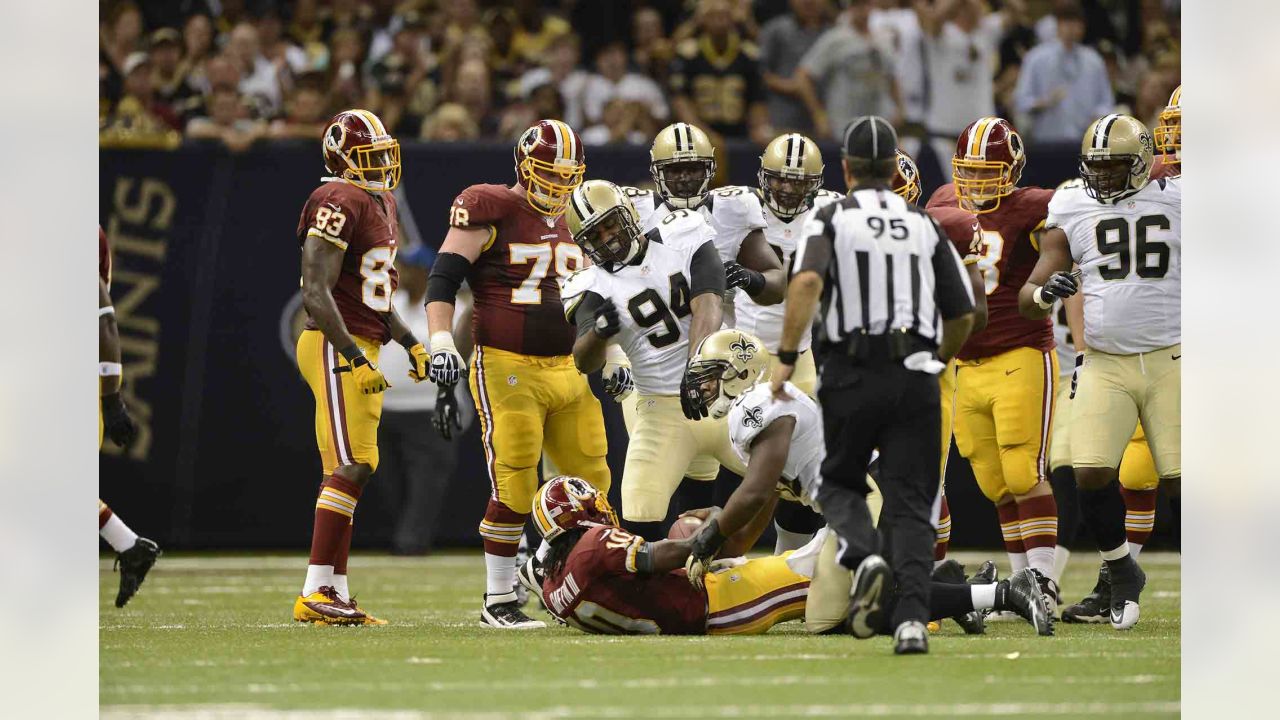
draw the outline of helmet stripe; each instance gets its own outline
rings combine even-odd
[[[1098,121],[1093,138],[1093,149],[1107,149],[1109,142],[1109,133],[1112,126],[1121,115],[1115,114],[1109,114]]]
[[[555,134],[557,147],[555,149],[558,157],[565,143],[563,137],[561,129],[555,121],[549,121],[548,124],[552,129]]]
[[[371,138],[375,138],[379,136],[377,129],[368,116],[367,111],[356,109],[350,113],[365,123]]]
[[[787,135],[786,148],[784,155],[784,168],[789,168],[795,166],[796,162],[794,155],[795,151],[795,139],[793,135]]]
[[[982,157],[984,154],[986,131],[992,119],[988,116],[980,119],[971,127],[969,141],[969,148],[968,155]]]
[[[682,123],[678,123],[673,125],[671,131],[673,136],[676,153],[683,150],[683,140],[680,133]]]
[[[1172,94],[1169,104],[1170,107],[1176,107],[1180,108],[1182,87],[1180,84]]]
[[[797,168],[803,170],[803,165],[806,146],[805,139],[801,136],[797,134],[793,134],[796,146],[796,157],[795,164]]]
[[[696,151],[696,148],[691,126],[687,124],[682,124],[686,134],[686,140],[690,151]]]
[[[559,132],[559,136],[561,141],[558,154],[561,159],[573,160],[576,156],[576,145],[573,132],[563,121],[553,120],[552,122]]]

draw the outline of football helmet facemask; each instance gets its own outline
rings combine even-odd
[[[769,366],[769,355],[763,342],[753,335],[734,329],[724,329],[711,334],[704,339],[690,361],[688,373],[691,384],[698,388],[703,402],[712,418],[719,419],[727,415],[735,399],[766,377]]]
[[[1180,155],[1181,147],[1181,84],[1173,92],[1165,109],[1160,113],[1159,124],[1155,127],[1153,132],[1156,149],[1164,154],[1164,163],[1168,165],[1180,164],[1181,159]]]
[[[891,187],[894,192],[902,197],[910,204],[915,204],[922,192],[919,177],[919,170],[913,159],[901,150],[896,150],[896,157],[897,166],[895,174],[891,182]]]
[[[599,526],[617,526],[619,522],[605,495],[599,492],[582,478],[561,475],[544,483],[535,495],[532,514],[535,526],[541,536],[549,542],[568,531],[581,528],[586,529]]]
[[[548,217],[557,217],[564,212],[570,195],[583,181],[585,170],[585,154],[581,140],[570,126],[561,121],[544,119],[530,127],[522,134],[514,149],[514,160],[517,180],[524,187],[528,204],[536,211]]]
[[[1134,117],[1120,114],[1109,114],[1095,121],[1085,133],[1079,158],[1079,173],[1088,195],[1102,202],[1108,202],[1142,188],[1149,182],[1154,156],[1154,143],[1146,126]]]
[[[381,120],[372,112],[361,109],[351,109],[340,112],[331,119],[322,137],[322,150],[326,168],[332,176],[369,191],[379,192],[392,190],[398,185],[401,173],[400,145],[387,131]]]
[[[614,274],[642,253],[647,246],[647,239],[640,229],[638,213],[630,199],[619,187],[605,180],[590,180],[578,187],[570,197],[566,221],[574,241],[593,263]]]
[[[761,164],[758,174],[759,187],[766,206],[779,218],[788,220],[806,212],[812,207],[814,198],[822,183],[824,166],[820,150],[812,140],[801,134],[789,133],[780,136],[771,141],[760,158]]]
[[[955,153],[952,159],[952,175],[959,206],[976,214],[992,212],[1000,206],[1000,199],[1012,193],[1020,180],[1026,160],[1024,145],[1020,136],[1009,121],[999,117],[987,116],[970,123],[958,137]]]
[[[664,200],[674,207],[692,209],[696,208],[703,202],[716,171],[715,150],[705,132],[695,126],[686,123],[678,122],[663,128],[656,137],[651,148],[651,174]]]

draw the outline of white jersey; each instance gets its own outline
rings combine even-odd
[[[736,328],[752,334],[761,339],[771,353],[776,353],[781,337],[783,320],[785,312],[785,302],[769,305],[759,305],[745,293],[737,293],[734,297]],[[764,205],[764,215],[766,222],[764,233],[767,241],[779,255],[784,269],[789,266],[808,213],[797,216],[788,221],[778,217]],[[830,203],[842,199],[844,195],[820,188],[815,198],[809,214]],[[807,326],[797,349],[802,353],[811,347],[811,326]]]
[[[609,341],[620,345],[630,362],[637,392],[648,395],[678,395],[688,358],[688,340],[691,321],[690,298],[691,262],[697,250],[712,239],[713,232],[699,213],[683,210],[672,213],[666,222],[645,234],[650,240],[640,264],[627,265],[613,274],[594,264],[567,277],[560,293],[568,317],[589,291],[612,300],[618,311],[621,328]]]
[[[744,238],[753,230],[766,228],[766,223],[761,202],[750,188],[739,186],[727,186],[710,192],[696,210],[707,222],[714,232],[716,248],[723,262],[736,260]],[[623,192],[630,197],[640,215],[641,230],[647,232],[660,225],[675,209],[663,200],[660,195],[650,190],[643,190],[632,187],[622,187]]]
[[[1113,204],[1096,201],[1080,188],[1066,188],[1056,192],[1048,208],[1047,227],[1061,227],[1067,235],[1073,259],[1083,271],[1085,341],[1088,346],[1107,353],[1131,354],[1151,351],[1181,343],[1181,208],[1180,177],[1153,181],[1139,191]]]
[[[1060,377],[1068,377],[1073,375],[1076,351],[1073,344],[1073,340],[1067,318],[1067,312],[1061,300],[1055,302],[1050,318],[1053,320],[1053,330],[1055,342],[1055,350],[1058,356]]]
[[[760,432],[781,417],[792,416],[795,420],[790,448],[779,483],[779,489],[784,498],[793,498],[820,512],[817,500],[821,465],[825,457],[825,445],[821,410],[815,402],[789,381],[783,386],[792,398],[780,400],[774,398],[770,383],[762,381],[737,398],[731,408],[726,420],[729,427],[730,441],[734,450],[744,463],[750,463],[751,445]]]

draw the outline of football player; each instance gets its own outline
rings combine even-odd
[[[123,368],[115,312],[109,295],[112,267],[109,243],[104,231],[99,226],[99,366],[100,388],[99,448],[105,436],[122,449],[131,444],[137,435],[137,427],[120,395]],[[162,551],[154,541],[137,535],[99,498],[98,514],[99,534],[117,554],[115,566],[120,573],[120,582],[115,602],[116,608],[123,607],[134,596]]]
[[[303,588],[293,607],[295,621],[341,625],[386,624],[358,607],[349,590],[347,566],[356,506],[378,462],[377,432],[382,410],[382,393],[389,383],[377,366],[381,347],[394,338],[410,355],[412,380],[419,382],[427,378],[428,353],[395,312],[391,302],[398,280],[394,264],[398,240],[397,204],[392,192],[401,178],[400,147],[377,116],[367,110],[353,109],[337,113],[326,127],[321,144],[327,175],[310,195],[300,215],[296,235],[302,249],[302,289],[307,321],[297,343],[297,363],[317,402],[314,423],[324,476],[317,499],[309,564]]]
[[[1058,299],[1070,297],[1083,289],[1085,353],[1072,406],[1071,451],[1083,518],[1093,533],[1108,569],[1111,590],[1109,620],[1115,629],[1130,629],[1139,619],[1139,598],[1146,577],[1130,551],[1125,532],[1125,504],[1117,481],[1117,469],[1136,424],[1141,421],[1160,480],[1175,489],[1180,483],[1180,347],[1181,194],[1179,177],[1149,181],[1154,154],[1152,138],[1144,124],[1128,115],[1111,114],[1094,121],[1084,136],[1079,162],[1083,187],[1066,187],[1053,196],[1039,261],[1019,294],[1019,310],[1029,318],[1045,317]],[[1176,492],[1170,494],[1177,523],[1180,501]],[[1073,262],[1080,266],[1079,278],[1069,271]]]
[[[432,349],[430,375],[437,384],[451,388],[462,376],[465,367],[451,332],[456,294],[464,279],[473,290],[475,349],[468,381],[477,408],[491,493],[479,530],[484,546],[487,577],[480,622],[489,627],[505,629],[542,628],[546,624],[523,614],[515,591],[518,549],[538,482],[538,462],[544,452],[560,471],[581,477],[606,494],[610,485],[602,408],[572,360],[575,331],[562,312],[560,283],[584,264],[582,250],[573,242],[563,216],[571,194],[582,182],[585,169],[583,144],[574,130],[559,120],[541,120],[523,132],[514,149],[516,183],[473,185],[460,192],[450,209],[450,226],[430,275],[427,302]]]
[[[653,523],[632,528],[647,536],[658,536],[657,524],[666,518],[670,499],[686,473],[695,480],[714,481],[721,464],[740,474],[744,468],[729,447],[723,421],[701,421],[709,412],[691,386],[687,363],[698,343],[720,327],[725,275],[710,227],[698,212],[682,208],[672,211],[647,232],[642,232],[634,205],[622,189],[606,181],[592,180],[573,192],[567,222],[574,238],[593,264],[568,278],[562,290],[565,317],[578,327],[573,353],[579,371],[589,373],[604,367],[607,346],[617,344],[630,360],[637,393],[637,417],[631,433],[622,480],[621,495],[623,515],[629,523]]]
[[[974,325],[970,335],[980,332],[987,324],[987,307],[984,278],[977,264],[984,251],[980,225],[972,213],[954,206],[934,206],[926,211],[941,225],[962,258],[974,296]],[[952,439],[953,405],[955,386],[956,362],[954,358],[939,377],[942,425],[942,447],[940,476],[945,480],[945,471]],[[899,149],[897,153],[897,171],[891,183],[892,190],[911,204],[916,204],[921,194],[918,167],[911,157]],[[935,570],[945,562],[949,543],[952,520],[944,489],[940,491],[935,550]]]
[[[830,584],[825,593],[834,599],[835,621],[825,621],[824,631],[840,631],[846,626],[860,628],[877,618],[859,614],[847,620],[849,580],[834,572],[828,583],[827,565],[815,563],[817,539],[803,568],[809,575],[800,574],[790,566],[800,552],[749,560],[736,557],[716,564],[694,584],[683,571],[694,538],[650,542],[621,528],[605,497],[582,479],[560,476],[542,485],[535,498],[534,525],[550,544],[541,582],[533,587],[555,618],[587,633],[619,635],[660,634],[686,635],[759,634],[782,622],[807,616],[813,584]],[[1031,613],[1034,583],[1007,580],[983,586],[966,586],[961,590],[982,605],[1018,606]],[[722,547],[723,554],[742,553],[764,526],[757,522],[734,535]],[[713,522],[718,508],[694,513]],[[522,572],[522,581],[538,582],[538,576]],[[886,603],[892,608],[890,593],[884,593]],[[844,582],[843,598],[839,598],[841,578]]]
[[[1166,106],[1159,116],[1159,123],[1153,130],[1155,148],[1160,153],[1155,160],[1151,176],[1153,180],[1168,177],[1180,177],[1181,170],[1181,84],[1173,92]]]
[[[959,452],[969,460],[980,489],[995,505],[1013,572],[1029,566],[1038,572],[1047,594],[1056,600],[1059,594],[1053,576],[1057,531],[1057,505],[1048,478],[1047,461],[1058,371],[1051,324],[1046,317],[1031,321],[1018,313],[1017,294],[1036,261],[1039,237],[1053,190],[1017,186],[1026,161],[1023,141],[1010,122],[1002,118],[985,116],[969,124],[958,137],[952,164],[954,181],[939,188],[928,201],[928,209],[955,205],[977,216],[983,243],[977,265],[983,273],[988,310],[987,327],[970,336],[956,358],[954,405],[954,436]]]

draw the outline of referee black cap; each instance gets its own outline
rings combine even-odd
[[[855,118],[844,130],[843,154],[849,158],[873,161],[891,159],[895,157],[898,143],[896,132],[890,123],[882,117],[872,115]]]

